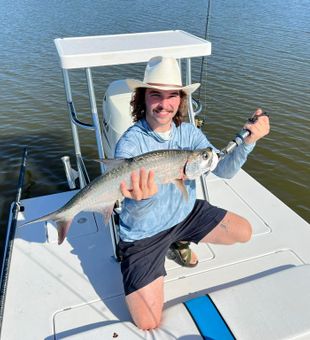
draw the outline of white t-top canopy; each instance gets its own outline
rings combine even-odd
[[[68,38],[59,38],[55,39],[56,46],[60,59],[62,68],[66,69],[83,68],[121,64],[125,64],[141,62],[145,62],[154,56],[168,56],[178,58],[189,58],[193,57],[206,56],[211,54],[211,43],[184,31],[175,30],[169,31],[141,33],[114,35],[80,37]]]

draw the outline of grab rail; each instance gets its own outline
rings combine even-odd
[[[80,127],[84,128],[88,130],[94,130],[95,128],[92,124],[84,123],[78,119],[77,114],[75,110],[73,102],[68,102],[68,105],[70,110],[71,118],[74,124]]]
[[[99,158],[104,158],[104,154],[102,140],[101,132],[97,109],[96,104],[95,95],[92,78],[91,71],[90,69],[86,69],[86,76],[91,109],[93,124],[88,124],[83,122],[78,119],[76,111],[73,102],[71,87],[68,70],[62,68],[63,77],[64,81],[64,85],[68,108],[70,117],[71,126],[75,151],[76,159],[79,176],[80,188],[83,188],[89,181],[89,177],[83,161],[82,156],[79,138],[78,127],[83,128],[89,130],[95,131]],[[105,172],[104,171],[104,165],[100,163],[101,173]]]

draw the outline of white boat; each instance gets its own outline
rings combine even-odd
[[[208,199],[211,203],[238,213],[252,222],[253,236],[250,242],[228,246],[200,244],[191,246],[199,257],[199,265],[194,268],[181,267],[167,258],[165,284],[165,305],[161,327],[151,331],[141,331],[133,324],[125,303],[120,268],[116,253],[117,229],[112,219],[108,226],[104,224],[102,216],[96,213],[82,212],[75,219],[66,240],[59,247],[55,226],[51,223],[34,223],[19,229],[19,225],[48,213],[60,207],[76,193],[78,189],[51,195],[22,200],[23,211],[18,213],[18,222],[9,263],[5,269],[6,293],[3,297],[1,321],[1,340],[64,339],[227,339],[310,339],[310,229],[308,223],[244,171],[240,170],[232,180],[222,179],[211,174],[197,181],[198,197]],[[92,68],[134,63],[145,63],[152,57],[158,55],[178,58],[186,74],[186,83],[191,84],[191,59],[211,55],[211,43],[183,31],[163,31],[144,33],[55,39],[63,75],[73,135],[78,171],[71,169],[68,159],[64,159],[69,184],[73,189],[75,176],[79,175],[79,183],[82,188],[88,181],[81,151],[79,136],[79,127],[95,130],[99,158],[112,157],[116,140],[131,122],[129,118],[129,102],[131,94],[122,79],[112,83],[107,90],[104,102],[103,126],[101,126],[96,101],[92,73]],[[69,72],[74,69],[85,69],[90,101],[93,124],[89,126],[80,121],[76,113],[72,98]],[[194,123],[195,109],[190,101],[189,120]],[[142,73],[135,78],[144,78]]]

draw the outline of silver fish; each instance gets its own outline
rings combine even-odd
[[[23,226],[32,223],[53,220],[57,224],[58,236],[58,245],[63,242],[68,232],[70,226],[75,215],[82,211],[91,211],[104,213],[105,223],[109,221],[116,201],[123,198],[120,189],[120,184],[123,180],[126,182],[127,188],[131,188],[131,173],[145,167],[147,172],[153,170],[155,174],[155,182],[158,184],[175,183],[182,192],[185,197],[187,197],[187,192],[183,182],[182,177],[185,175],[187,179],[194,179],[198,177],[209,170],[211,165],[213,156],[211,147],[199,150],[192,151],[184,150],[162,150],[149,152],[133,158],[127,159],[103,160],[108,166],[108,170],[103,174],[97,177],[68,201],[64,206],[53,212],[44,216],[21,225]]]

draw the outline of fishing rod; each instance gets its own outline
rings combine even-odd
[[[11,259],[16,227],[17,225],[17,220],[19,212],[24,210],[20,203],[26,168],[27,156],[27,148],[24,148],[20,169],[17,190],[16,198],[12,208],[11,221],[7,229],[2,260],[1,275],[0,286],[1,284],[0,293],[0,335],[1,333],[3,316],[4,310],[5,298],[8,280],[9,272],[9,267]]]
[[[218,153],[219,161],[223,159],[226,155],[230,154],[235,148],[244,143],[245,138],[249,136],[252,133],[247,129],[243,128],[236,134],[235,138],[228,143],[227,146],[220,150],[219,155]],[[248,122],[253,124],[257,121],[260,116],[270,116],[265,112],[262,113],[254,116],[248,119]]]

